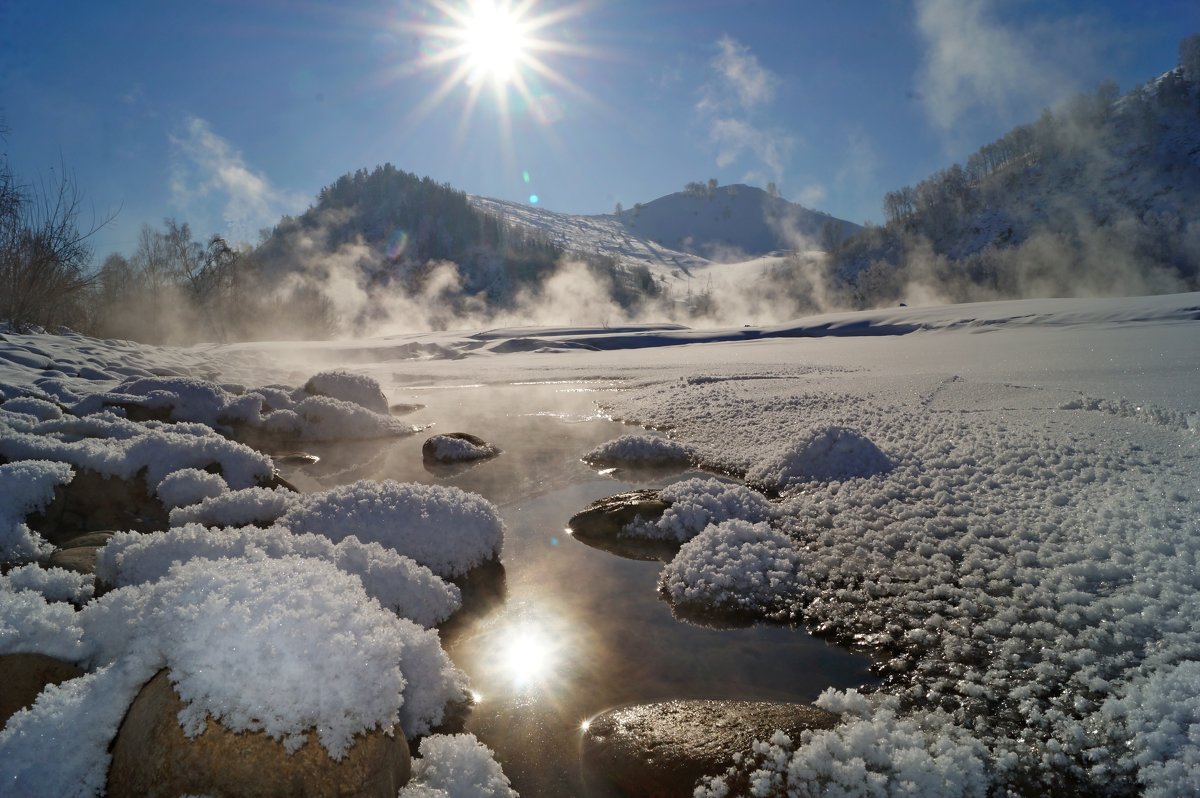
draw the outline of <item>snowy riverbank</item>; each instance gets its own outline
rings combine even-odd
[[[334,364],[377,379],[390,403],[419,399],[420,386],[566,380],[605,385],[599,401],[612,416],[665,431],[704,466],[755,479],[780,494],[771,524],[795,546],[800,575],[787,595],[807,626],[875,649],[888,682],[873,695],[831,691],[819,703],[844,715],[842,726],[797,740],[765,740],[740,770],[708,783],[708,795],[744,791],[752,764],[777,794],[836,783],[857,794],[869,783],[911,784],[916,793],[982,795],[988,792],[1183,795],[1200,791],[1200,746],[1187,730],[1200,721],[1200,636],[1190,621],[1200,610],[1196,563],[1200,548],[1200,294],[1120,300],[1044,300],[842,314],[770,328],[696,331],[667,327],[533,329],[431,334],[316,344],[252,344],[169,351],[67,336],[5,334],[0,346],[0,388],[30,428],[60,421],[23,412],[79,402],[129,376],[206,375],[233,382],[298,384]],[[812,443],[850,429],[886,458],[859,472],[813,472]],[[19,650],[20,634],[9,631],[4,650]],[[13,510],[0,523],[21,524]]]

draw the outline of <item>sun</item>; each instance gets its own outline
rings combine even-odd
[[[596,54],[574,40],[579,36],[566,35],[570,25],[585,14],[590,0],[548,4],[534,0],[430,0],[427,13],[421,19],[402,24],[401,28],[417,37],[420,55],[406,67],[406,72],[440,72],[440,78],[421,106],[411,113],[415,119],[423,116],[454,94],[456,89],[466,88],[464,116],[468,118],[480,100],[484,89],[490,86],[501,117],[506,117],[515,105],[545,120],[555,118],[545,111],[561,104],[554,95],[557,90],[590,101],[587,94],[555,68],[554,61]]]
[[[462,22],[461,35],[465,58],[470,67],[473,79],[487,78],[501,85],[512,80],[519,65],[528,60],[528,35],[529,25],[511,5],[490,0],[476,0],[471,6],[469,15]]]

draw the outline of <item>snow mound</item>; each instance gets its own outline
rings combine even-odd
[[[14,463],[0,464],[0,485],[4,486],[0,494],[0,562],[23,562],[37,559],[50,553],[54,548],[38,534],[30,529],[25,522],[27,516],[46,507],[53,499],[55,487],[69,483],[74,477],[72,469],[64,463],[35,460],[28,460]],[[5,432],[0,421],[0,437]]]
[[[504,525],[494,505],[481,497],[453,487],[408,483],[361,481],[310,496],[282,516],[277,523],[297,533],[311,532],[325,535],[336,542],[352,535],[365,542],[377,542],[415,560],[445,578],[458,576],[498,556],[503,541]]]
[[[268,489],[256,487],[233,491],[210,497],[190,506],[178,507],[170,511],[169,522],[172,526],[181,526],[191,523],[197,523],[206,526],[232,527],[250,525],[269,526],[291,509],[304,501],[303,495],[281,487]]]
[[[627,525],[622,531],[622,535],[684,542],[690,540],[710,525],[737,518],[752,523],[767,521],[772,517],[772,506],[764,496],[744,486],[725,482],[712,478],[693,478],[669,485],[660,492],[663,500],[672,503],[656,523],[637,520]]]
[[[356,403],[325,396],[312,396],[298,403],[293,410],[280,410],[268,415],[268,429],[285,429],[284,421],[291,422],[291,413],[300,420],[299,438],[310,441],[326,441],[368,439],[412,434],[416,429],[396,418],[369,410]]]
[[[75,609],[65,602],[48,601],[41,592],[31,589],[15,589],[12,583],[0,584],[0,654],[25,653],[37,653],[67,661],[80,662],[87,654],[81,642],[83,631],[78,621]]]
[[[220,475],[193,468],[179,470],[167,475],[157,486],[155,492],[163,507],[169,510],[178,507],[196,504],[208,498],[220,496],[228,492],[228,486]]]
[[[336,370],[313,375],[304,386],[304,391],[310,394],[325,396],[359,405],[378,414],[389,415],[388,402],[378,382],[371,377],[342,370]]]
[[[62,416],[62,409],[54,403],[33,397],[17,397],[3,402],[2,409],[9,412],[33,416],[40,421],[53,420]]]
[[[36,564],[29,564],[14,569],[0,577],[0,590],[20,591],[25,590],[35,591],[51,602],[71,602],[77,604],[84,604],[94,596],[94,580],[92,576],[57,567],[43,568]]]
[[[459,589],[436,576],[427,568],[376,543],[364,544],[352,535],[335,544],[326,537],[312,534],[296,535],[283,528],[208,529],[198,524],[191,524],[166,531],[143,534],[121,532],[115,535],[97,556],[96,577],[115,586],[137,585],[156,581],[166,576],[173,564],[198,559],[307,557],[331,563],[340,570],[358,577],[367,593],[385,607],[427,628],[445,620],[462,605]]]
[[[789,798],[817,798],[821,796],[936,796],[950,798],[985,798],[989,787],[985,747],[966,732],[955,728],[936,712],[899,717],[894,699],[874,705],[854,689],[841,694],[828,689],[816,702],[817,706],[843,715],[843,723],[831,730],[804,733],[798,745],[780,730],[767,741],[760,741],[722,776],[705,778],[695,791],[696,798],[725,798],[730,795],[785,796]]]
[[[679,465],[686,465],[696,461],[696,453],[693,448],[684,444],[664,438],[647,435],[625,435],[596,447],[583,456],[583,460],[592,464],[611,466],[649,467]]]
[[[398,798],[517,798],[492,751],[472,734],[432,735],[422,740],[419,747],[419,757],[413,759],[412,780],[400,790]]]
[[[173,566],[161,581],[118,589],[89,604],[81,613],[85,641],[99,666],[129,658],[141,661],[151,673],[164,665],[186,706],[178,717],[186,735],[199,735],[210,715],[233,731],[263,731],[295,752],[312,729],[332,757],[340,760],[357,733],[376,728],[392,729],[398,714],[406,736],[422,735],[442,719],[445,703],[463,698],[467,680],[445,656],[436,633],[394,615],[364,593],[360,579],[318,559],[290,556],[274,559],[198,559]]]
[[[815,427],[803,436],[799,442],[780,455],[757,463],[746,473],[746,482],[772,491],[780,492],[798,483],[816,481],[839,481],[885,473],[893,468],[891,460],[869,439],[855,430],[838,426]]]
[[[241,444],[226,439],[208,427],[198,424],[135,423],[109,413],[81,418],[69,416],[39,423],[29,430],[16,430],[0,416],[0,456],[12,461],[53,460],[127,480],[133,479],[143,468],[148,489],[152,491],[170,473],[184,468],[217,465],[226,483],[235,488],[250,487],[273,476],[273,464],[269,457]]]
[[[223,418],[223,409],[236,398],[218,385],[200,379],[188,377],[134,377],[121,382],[109,392],[92,394],[74,406],[71,411],[77,415],[88,415],[102,411],[113,405],[137,406],[166,412],[171,420],[197,422],[216,427]]]
[[[789,537],[763,523],[752,524],[746,521],[734,519],[710,526],[682,546],[675,558],[665,566],[659,577],[659,589],[677,608],[707,612],[745,614],[757,617],[785,618],[794,614],[801,587],[808,582],[801,570],[801,554]]]

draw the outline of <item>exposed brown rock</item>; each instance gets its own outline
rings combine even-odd
[[[83,675],[83,671],[74,665],[45,655],[33,653],[0,654],[0,728],[19,710],[31,706],[36,698],[47,685],[60,683]]]
[[[648,522],[657,521],[671,504],[662,499],[659,490],[645,489],[610,496],[596,501],[570,519],[568,524],[574,537],[589,545],[630,559],[671,561],[681,545],[680,541],[648,539],[620,534],[623,528],[638,518]]]
[[[111,531],[102,531],[87,533],[67,540],[58,545],[60,549],[67,549],[79,547],[103,547],[112,538],[115,533]]]
[[[90,469],[76,468],[73,480],[68,484],[55,487],[53,500],[45,510],[31,515],[27,521],[30,527],[56,546],[89,532],[117,529],[143,531],[168,528],[167,514],[159,501],[147,492],[144,476],[141,472],[129,480],[104,476]]]
[[[755,740],[767,740],[777,730],[783,730],[796,740],[804,729],[832,729],[839,717],[807,704],[734,701],[679,700],[620,708],[601,714],[590,721],[583,737],[581,755],[590,794],[647,798],[685,798],[692,795],[697,780],[706,775],[719,775],[733,764],[733,754],[748,751]]]
[[[288,796],[376,796],[393,798],[410,777],[411,762],[407,743],[398,728],[391,737],[378,729],[358,738],[340,762],[332,760],[311,731],[306,743],[290,756],[279,742],[262,733],[233,733],[210,717],[204,732],[192,739],[186,737],[176,717],[183,706],[164,669],[141,689],[122,723],[113,746],[107,788],[108,798],[172,798],[185,794],[235,795],[250,798],[284,798]]]
[[[57,567],[83,574],[91,575],[95,573],[97,555],[102,546],[76,546],[76,547],[60,549],[52,553],[45,562],[45,567]]]

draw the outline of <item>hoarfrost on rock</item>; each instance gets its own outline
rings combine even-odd
[[[351,373],[343,369],[315,374],[305,383],[304,390],[310,394],[325,396],[356,404],[381,415],[388,415],[389,409],[388,402],[377,381],[367,375]]]
[[[198,503],[205,499],[219,496],[228,492],[229,488],[220,475],[193,468],[188,468],[169,473],[156,487],[156,495],[166,510]]]
[[[399,791],[399,798],[517,798],[517,793],[511,789],[509,781],[494,758],[492,751],[472,734],[434,735],[424,738],[419,747],[419,757],[413,759],[413,780]]]
[[[638,520],[627,525],[622,531],[622,535],[686,542],[711,525],[734,519],[755,523],[769,520],[773,514],[772,506],[764,496],[744,486],[711,478],[693,478],[671,484],[661,490],[661,498],[671,504],[655,523]]]
[[[802,587],[807,580],[802,571],[802,559],[791,538],[765,524],[733,519],[709,526],[701,533],[684,544],[674,559],[665,566],[659,577],[659,589],[677,608],[710,612],[745,614],[757,617],[785,618],[794,615]]]
[[[311,532],[325,535],[336,542],[352,534],[365,542],[377,542],[417,561],[442,577],[455,577],[497,557],[503,541],[504,525],[495,507],[482,497],[449,486],[432,486],[409,483],[359,481],[311,496],[281,517],[277,523],[298,533]]]
[[[55,487],[69,483],[74,478],[73,470],[65,463],[42,460],[25,460],[12,463],[0,464],[0,485],[4,486],[0,494],[0,562],[27,562],[47,555],[54,549],[41,535],[31,530],[26,523],[27,516],[46,507],[53,500]],[[5,433],[0,427],[0,436]]]
[[[684,465],[695,462],[697,458],[695,450],[691,447],[676,441],[656,436],[638,434],[622,436],[593,448],[581,458],[587,462],[600,465],[617,466],[646,467]]]

